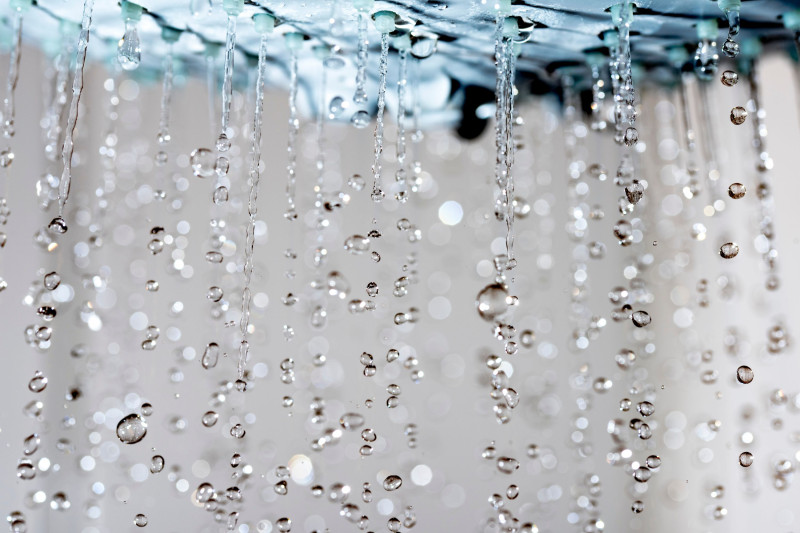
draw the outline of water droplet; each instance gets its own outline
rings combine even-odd
[[[165,465],[165,461],[162,455],[154,455],[151,459],[150,472],[154,474],[160,473],[163,469]]]
[[[648,468],[644,467],[638,467],[634,472],[633,476],[636,481],[642,483],[646,482],[651,478],[652,472]]]
[[[363,129],[370,125],[370,116],[368,112],[364,110],[359,110],[352,116],[351,121],[353,126],[359,129]]]
[[[215,489],[210,483],[204,482],[198,486],[195,492],[195,498],[198,503],[204,503],[208,502],[215,497]]]
[[[619,407],[620,411],[626,412],[629,411],[632,405],[632,401],[627,398],[623,398],[625,399],[620,400]]]
[[[744,197],[746,193],[746,188],[743,184],[739,183],[734,183],[729,186],[728,191],[729,196],[733,199],[740,199]]]
[[[744,107],[738,106],[731,109],[730,118],[731,122],[735,125],[740,125],[744,123],[746,119],[748,114]]]
[[[201,361],[203,368],[208,369],[215,367],[219,359],[220,349],[217,343],[212,342],[208,343],[204,351]]]
[[[223,186],[219,186],[214,190],[213,197],[213,203],[217,205],[222,205],[228,202],[229,196],[229,192],[227,187]]]
[[[647,457],[645,462],[647,467],[651,469],[655,469],[661,467],[662,461],[660,457],[656,455],[651,455]]]
[[[750,467],[752,464],[754,459],[752,453],[746,451],[739,454],[739,464],[743,467]]]
[[[341,427],[347,430],[354,431],[361,427],[364,424],[365,420],[363,416],[357,413],[346,413],[340,416],[339,423]]]
[[[754,378],[754,373],[749,366],[742,365],[738,367],[737,372],[737,379],[740,383],[744,384],[748,384],[752,382]]]
[[[146,402],[142,404],[141,409],[142,415],[146,417],[152,415],[153,413],[153,408],[151,404],[147,402]]]
[[[210,251],[205,254],[205,258],[207,262],[212,263],[219,264],[223,262],[223,257],[221,253],[216,251]]]
[[[213,152],[205,148],[197,148],[191,153],[190,162],[194,175],[201,178],[205,178],[212,177],[215,173],[216,160]]]
[[[358,174],[355,174],[349,178],[347,183],[349,187],[350,187],[356,191],[362,191],[366,185],[366,182],[364,178]]]
[[[219,416],[215,411],[208,411],[202,415],[202,424],[206,427],[212,427],[217,423]]]
[[[644,505],[642,501],[638,500],[634,501],[631,508],[633,513],[638,514],[644,511]]]
[[[64,234],[68,231],[68,227],[63,217],[57,216],[51,220],[51,221],[48,225],[48,230],[55,234]]]
[[[159,283],[155,280],[149,280],[145,283],[145,287],[146,291],[151,292],[157,292],[159,288]]]
[[[15,156],[14,152],[9,149],[3,149],[0,153],[0,167],[7,168],[13,163]]]
[[[291,526],[292,524],[290,519],[286,517],[282,517],[277,520],[276,524],[279,532],[283,533],[287,533],[291,531]]]
[[[20,479],[25,480],[30,480],[34,478],[36,474],[36,471],[33,462],[27,459],[21,459],[18,463],[16,474]]]
[[[647,312],[639,310],[632,313],[631,318],[634,325],[639,328],[644,327],[650,324],[652,320],[650,316]]]
[[[486,321],[491,321],[507,312],[512,300],[506,289],[502,284],[494,283],[483,288],[479,293],[477,297],[476,303],[479,315]]]
[[[141,60],[141,50],[140,41],[137,29],[136,23],[129,20],[125,25],[126,29],[122,37],[118,43],[118,49],[117,58],[120,65],[124,70],[134,70],[138,68]]]
[[[367,442],[374,442],[377,438],[377,436],[374,430],[370,428],[365,428],[367,429],[362,430],[361,435],[362,439]]]
[[[512,484],[507,487],[506,492],[506,497],[511,500],[516,499],[519,494],[519,489],[517,485]]]
[[[650,402],[646,401],[642,401],[637,404],[637,409],[639,413],[643,416],[647,417],[652,415],[655,411],[655,406]]]
[[[140,442],[145,436],[147,432],[147,423],[137,414],[131,414],[121,419],[116,428],[116,434],[120,441],[126,444],[134,444]]]
[[[273,487],[275,492],[279,495],[286,495],[288,492],[288,485],[286,481],[285,480],[281,480],[277,482],[276,482],[274,486]]]
[[[497,469],[501,472],[506,474],[510,474],[519,469],[520,465],[516,459],[508,457],[498,457],[496,463]]]
[[[61,282],[61,278],[59,274],[55,272],[50,272],[44,276],[43,282],[45,289],[50,290],[55,290],[59,286]]]
[[[146,515],[142,514],[137,514],[134,519],[134,524],[138,527],[143,527],[147,526],[148,522]]]
[[[379,292],[379,288],[377,283],[373,282],[369,282],[367,285],[366,290],[368,296],[373,297],[377,296]]]
[[[360,235],[352,235],[345,240],[344,245],[344,249],[350,253],[356,255],[362,254],[368,251],[370,246],[370,239]]]
[[[634,127],[628,127],[625,131],[624,135],[623,140],[626,146],[633,146],[638,142],[639,138],[638,130]]]
[[[246,433],[246,431],[241,424],[236,424],[231,428],[230,433],[234,438],[240,439],[244,437]]]
[[[727,70],[721,74],[721,80],[722,84],[726,86],[731,87],[737,84],[739,79],[738,75],[735,71]]]
[[[38,450],[41,440],[38,434],[34,433],[25,438],[23,442],[23,451],[24,455],[33,455]]]
[[[31,392],[38,393],[44,391],[48,383],[48,379],[40,371],[36,371],[31,379],[28,384],[28,388]]]
[[[739,246],[735,243],[730,242],[722,245],[719,252],[720,256],[726,259],[730,259],[736,257],[739,252]]]
[[[400,488],[403,482],[402,477],[395,475],[389,475],[384,479],[383,484],[383,488],[387,491],[392,491],[396,490]]]
[[[215,286],[211,286],[208,290],[206,295],[207,299],[208,299],[214,302],[218,302],[222,299],[223,295],[223,290],[219,287]]]

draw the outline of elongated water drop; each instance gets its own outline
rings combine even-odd
[[[297,107],[298,81],[298,51],[302,47],[303,37],[300,33],[286,33],[285,42],[290,54],[290,76],[289,99],[289,131],[287,149],[288,160],[287,169],[287,181],[286,188],[287,210],[284,216],[287,220],[292,221],[298,219],[295,205],[297,161],[296,141],[299,130],[299,123]]]
[[[368,19],[369,13],[374,5],[374,0],[353,0],[353,4],[358,13],[357,46],[357,65],[356,88],[353,100],[356,104],[366,104],[368,97],[366,91],[366,73],[369,43],[368,36]]]
[[[85,0],[82,17],[80,35],[76,55],[76,62],[73,80],[72,97],[62,151],[63,170],[59,186],[59,216],[63,218],[64,208],[68,199],[71,185],[71,167],[74,148],[74,135],[78,117],[79,103],[83,90],[83,79],[86,56],[89,40],[94,0]]]
[[[374,157],[372,169],[373,174],[372,201],[380,202],[385,194],[382,188],[381,178],[382,166],[381,162],[383,147],[386,80],[388,64],[389,33],[395,29],[394,13],[384,11],[376,13],[374,17],[376,27],[381,33],[381,50],[379,66],[378,108],[376,118],[376,127],[374,137]]]
[[[142,7],[134,3],[122,0],[121,4],[122,12],[122,16],[125,26],[125,31],[123,36],[118,43],[117,58],[120,65],[124,70],[134,70],[138,68],[141,61],[141,45],[137,27],[138,23],[142,17],[143,9]]]

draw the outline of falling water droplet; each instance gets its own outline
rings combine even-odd
[[[744,451],[739,456],[739,464],[743,467],[750,467],[753,463],[754,458],[752,452]]]
[[[136,23],[129,20],[125,24],[125,31],[123,37],[119,40],[118,45],[117,59],[121,67],[125,70],[134,70],[139,67],[141,60],[141,45]]]
[[[743,365],[738,367],[737,372],[737,379],[740,383],[744,384],[748,384],[752,382],[754,378],[754,372],[749,366]]]
[[[390,475],[385,478],[383,482],[383,486],[384,490],[388,491],[392,491],[396,490],[400,488],[403,482],[402,477],[395,475]]]
[[[733,199],[740,199],[744,197],[746,193],[746,188],[743,184],[739,183],[734,183],[729,186],[728,191],[729,196]]]
[[[511,304],[511,298],[503,284],[495,283],[487,286],[479,292],[476,302],[479,314],[484,320],[491,321],[507,312]]]
[[[731,87],[737,84],[739,79],[738,75],[735,71],[727,70],[722,73],[721,78],[721,83],[727,87]]]
[[[736,257],[739,252],[739,246],[735,243],[730,242],[722,245],[719,252],[720,256],[726,259],[730,259]]]
[[[648,313],[640,310],[641,311],[636,311],[631,314],[631,319],[635,326],[640,328],[646,326],[650,324],[652,319]]]
[[[134,524],[138,527],[143,527],[147,526],[148,522],[146,515],[142,514],[137,514],[134,519]]]
[[[116,434],[120,441],[126,444],[134,444],[140,442],[145,436],[147,432],[147,423],[137,414],[131,414],[121,419],[116,428]]]
[[[151,459],[150,468],[150,472],[154,474],[160,473],[163,469],[165,465],[165,461],[162,455],[154,455]]]
[[[197,148],[190,154],[190,162],[194,175],[201,178],[207,178],[215,175],[216,158],[213,152],[205,148]]]
[[[48,379],[40,371],[36,371],[31,379],[28,384],[28,388],[31,392],[38,393],[44,391],[48,383]]]
[[[731,122],[735,125],[740,125],[744,123],[746,119],[748,114],[744,107],[738,106],[731,109],[730,118]]]

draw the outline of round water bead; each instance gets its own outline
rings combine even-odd
[[[216,160],[212,151],[205,148],[197,148],[190,154],[190,162],[194,175],[201,178],[205,178],[212,177],[215,173]]]
[[[735,125],[740,125],[744,123],[746,119],[748,114],[745,108],[740,106],[732,108],[730,114],[730,118],[731,122]]]
[[[154,474],[159,473],[164,469],[165,463],[163,456],[159,455],[154,455],[151,459],[150,472]]]
[[[148,522],[146,515],[140,513],[135,516],[134,520],[134,524],[138,527],[143,527],[147,526]]]
[[[494,283],[485,287],[479,293],[477,297],[476,303],[479,315],[486,321],[494,321],[495,318],[504,314],[512,303],[512,299],[503,285],[498,283]]]
[[[721,48],[724,54],[728,57],[732,58],[736,57],[739,53],[740,47],[739,43],[729,37],[723,44]]]
[[[286,517],[282,517],[277,520],[276,524],[279,532],[283,533],[287,533],[291,531],[291,520]]]
[[[246,432],[242,425],[240,424],[236,424],[231,428],[230,433],[232,437],[240,439],[245,436]]]
[[[383,484],[383,488],[387,491],[393,491],[399,489],[403,482],[401,477],[396,475],[389,475],[384,479]]]
[[[346,107],[346,103],[344,99],[340,96],[336,96],[332,98],[329,104],[329,112],[331,118],[335,118],[339,116],[343,112]]]
[[[145,283],[145,287],[146,291],[151,292],[157,292],[159,288],[159,284],[158,281],[154,280],[149,280]]]
[[[639,138],[638,130],[634,127],[628,127],[624,134],[623,140],[626,146],[633,146],[638,142]]]
[[[753,462],[753,457],[752,453],[746,451],[739,454],[739,464],[743,467],[750,467]]]
[[[726,259],[730,259],[736,257],[739,252],[739,248],[738,244],[731,242],[722,245],[719,252],[720,256]]]
[[[218,302],[222,299],[223,295],[223,291],[220,287],[216,286],[211,286],[208,290],[206,295],[207,299],[208,299],[214,302]]]
[[[147,422],[137,414],[130,414],[122,419],[118,424],[116,430],[116,434],[120,441],[126,444],[134,444],[140,442],[145,436],[147,432]]]
[[[352,125],[357,128],[360,129],[366,128],[370,122],[370,116],[368,112],[364,110],[359,110],[352,116],[351,121]]]
[[[359,235],[352,235],[345,240],[344,245],[345,250],[354,255],[359,255],[364,253],[369,250],[370,244],[370,238]]]
[[[497,468],[501,473],[510,474],[519,469],[520,465],[519,461],[513,458],[507,457],[499,457],[496,462]]]
[[[228,202],[229,196],[229,192],[227,187],[221,185],[216,188],[213,193],[212,200],[215,205],[220,205],[224,204]]]
[[[54,290],[59,286],[61,282],[61,278],[59,274],[55,272],[50,272],[44,276],[43,283],[45,289],[50,290]]]
[[[662,461],[660,457],[656,455],[649,455],[646,460],[645,463],[648,468],[655,469],[661,467]]]
[[[355,174],[349,178],[347,183],[349,187],[355,190],[355,191],[359,191],[363,190],[366,185],[366,182],[362,176],[358,174]]]
[[[651,478],[652,472],[646,467],[639,467],[634,471],[633,475],[634,479],[638,482],[643,483],[647,482]]]
[[[650,324],[652,319],[648,313],[644,311],[639,310],[632,313],[631,315],[631,319],[634,325],[639,328],[644,327]]]
[[[728,189],[729,196],[733,199],[740,199],[744,197],[746,193],[746,187],[742,184],[737,182],[730,185]]]
[[[153,408],[151,403],[147,402],[144,402],[141,407],[141,411],[143,416],[151,416],[153,413]]]
[[[195,492],[195,498],[198,503],[205,503],[210,501],[215,495],[215,489],[210,483],[204,482],[198,486]]]
[[[202,417],[202,424],[206,427],[212,427],[217,423],[219,416],[215,411],[207,411]]]
[[[731,87],[737,84],[739,79],[737,73],[733,71],[729,70],[725,70],[721,76],[721,83],[726,86]]]
[[[0,152],[0,167],[7,168],[12,164],[15,157],[15,154],[9,149],[5,149]]]
[[[743,365],[737,368],[737,379],[740,383],[744,384],[748,384],[752,382],[754,378],[754,373],[750,367],[745,365]]]
[[[655,411],[654,405],[650,402],[646,401],[642,401],[637,404],[637,409],[639,413],[643,416],[647,417],[652,415]]]
[[[506,488],[506,497],[511,500],[516,499],[519,494],[519,486],[513,484]]]
[[[28,388],[31,392],[38,393],[44,391],[48,384],[48,380],[40,371],[36,371],[34,375],[31,379],[28,384]]]
[[[619,407],[620,411],[626,412],[629,411],[632,405],[632,401],[627,398],[623,398],[625,399],[620,400]]]
[[[632,503],[632,507],[631,508],[633,513],[638,514],[644,511],[644,505],[642,501],[638,500],[637,500]]]

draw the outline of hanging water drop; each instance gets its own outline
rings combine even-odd
[[[120,65],[123,69],[128,71],[137,69],[141,61],[141,46],[137,26],[142,16],[143,8],[137,4],[124,0],[121,1],[122,16],[125,26],[125,31],[123,36],[118,43],[117,58]]]

